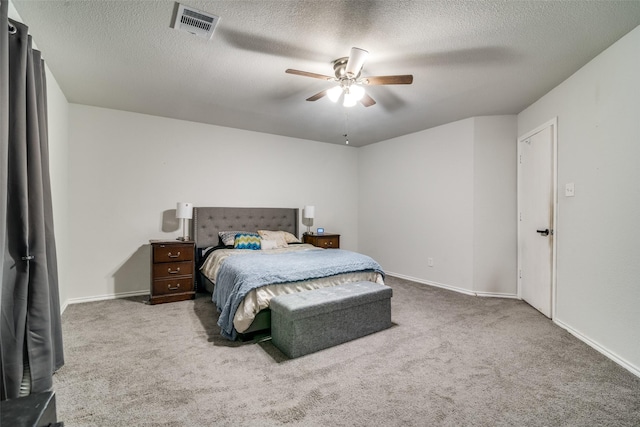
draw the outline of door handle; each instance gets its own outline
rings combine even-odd
[[[548,229],[544,229],[546,230],[536,230],[536,232],[541,234],[543,236],[548,236],[550,234],[550,230]]]

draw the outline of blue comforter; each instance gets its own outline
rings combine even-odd
[[[226,339],[236,340],[237,333],[233,325],[233,318],[240,303],[247,293],[253,289],[272,284],[279,284],[321,278],[350,272],[373,271],[384,274],[380,265],[374,260],[366,255],[339,249],[320,249],[278,254],[267,254],[258,251],[254,254],[228,257],[223,263],[217,275],[212,300],[216,303],[220,316],[217,324],[221,327],[221,333]]]

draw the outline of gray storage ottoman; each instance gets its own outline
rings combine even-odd
[[[356,282],[325,288],[278,296],[270,300],[271,316],[271,331],[273,344],[289,357],[294,358],[349,341],[391,327],[391,303],[392,289],[388,286],[370,282]]]

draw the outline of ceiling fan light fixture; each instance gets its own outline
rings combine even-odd
[[[336,86],[326,91],[326,93],[329,99],[333,102],[337,102],[343,92],[341,86]]]
[[[333,102],[338,103],[342,97],[342,104],[346,107],[351,107],[360,102],[365,107],[371,107],[377,103],[366,91],[363,85],[389,85],[412,84],[413,80],[413,75],[399,75],[369,76],[361,78],[362,68],[368,56],[368,51],[359,48],[353,47],[349,57],[342,57],[332,61],[335,77],[330,77],[326,75],[311,72],[292,69],[285,69],[286,73],[319,79],[326,81],[336,82],[339,85],[329,89],[323,90],[306,99],[308,101],[316,101],[326,96]]]

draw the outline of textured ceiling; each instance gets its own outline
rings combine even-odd
[[[14,6],[27,25],[69,102],[141,113],[333,143],[344,144],[343,134],[348,133],[351,146],[361,146],[473,116],[519,113],[640,23],[640,1],[268,1],[184,1],[185,5],[222,17],[210,41],[171,28],[176,6],[174,1],[53,1],[13,0]],[[353,45],[370,51],[362,75],[414,74],[414,84],[368,87],[366,92],[378,102],[375,106],[345,108],[324,98],[312,103],[304,99],[332,85],[328,82],[284,73],[288,67],[331,76],[333,60],[348,54]]]

